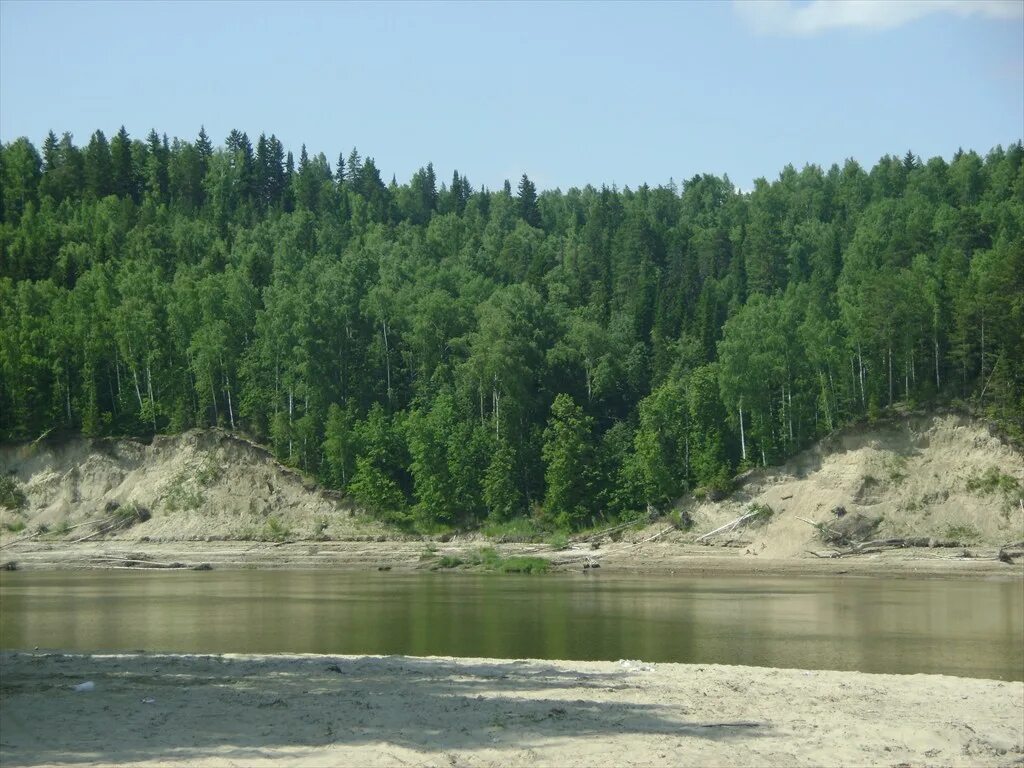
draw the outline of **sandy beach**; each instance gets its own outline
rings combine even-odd
[[[1010,766],[1024,764],[1024,683],[919,675],[905,676],[706,665],[393,657],[285,656],[81,655],[6,653],[0,657],[0,765],[9,766],[72,765],[325,766],[709,766],[713,765]],[[77,692],[72,686],[92,681],[91,691]]]
[[[758,556],[750,548],[700,546],[673,542],[605,542],[597,551],[584,545],[560,551],[545,544],[494,544],[476,535],[446,542],[416,541],[354,541],[294,542],[182,541],[146,542],[115,540],[77,543],[30,541],[14,542],[0,551],[0,563],[14,563],[17,570],[143,569],[173,565],[183,568],[209,567],[215,570],[262,569],[377,571],[413,572],[433,569],[441,556],[468,559],[483,546],[494,546],[502,556],[537,556],[550,561],[553,571],[582,571],[587,564],[598,563],[604,573],[699,575],[851,575],[892,578],[979,578],[1024,579],[1024,560],[1008,564],[997,560],[997,547],[979,546],[966,549],[899,549],[840,559]]]

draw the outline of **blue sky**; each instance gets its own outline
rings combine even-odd
[[[333,159],[354,147],[375,158],[385,177],[403,180],[431,160],[443,180],[456,168],[474,184],[495,187],[526,172],[541,187],[678,182],[700,172],[726,174],[743,189],[759,176],[774,178],[786,163],[830,165],[851,156],[869,167],[884,153],[950,156],[959,146],[984,151],[1024,136],[1024,0],[727,2],[629,3],[409,3],[75,2],[1,0],[0,5],[0,141],[26,135],[39,145],[48,130],[71,131],[81,145],[97,127],[112,135],[123,122],[133,136],[143,137],[150,129],[192,139],[202,123],[217,144],[233,129],[276,134],[297,156],[300,143]]]

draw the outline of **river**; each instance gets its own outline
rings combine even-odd
[[[788,577],[703,577],[591,575],[505,576],[482,574],[241,570],[202,572],[13,572],[0,575],[0,649],[53,649],[77,652],[150,651],[155,652],[381,654],[596,660],[632,659],[910,674],[931,673],[1009,680],[1024,680],[1024,581]]]

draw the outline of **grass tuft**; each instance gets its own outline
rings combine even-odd
[[[4,507],[12,510],[18,510],[25,506],[27,499],[25,495],[18,486],[17,482],[12,477],[6,476],[0,476],[0,507]]]

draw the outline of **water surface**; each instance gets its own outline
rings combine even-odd
[[[0,575],[0,649],[46,648],[73,651],[124,651],[445,655],[483,657],[600,660],[632,659],[895,673],[934,673],[1013,680],[1024,680],[1024,582],[802,577],[704,577],[589,575],[510,576],[439,573],[396,574],[317,571],[101,572],[17,572]]]

